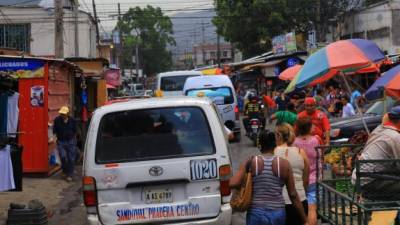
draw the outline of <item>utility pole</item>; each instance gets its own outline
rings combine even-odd
[[[316,23],[314,27],[315,27],[316,31],[316,43],[318,47],[318,42],[319,42],[325,38],[322,38],[322,34],[321,17],[321,0],[317,0],[316,3],[316,9],[317,7],[316,16]]]
[[[62,58],[64,57],[63,32],[64,32],[63,25],[63,11],[62,0],[54,0],[55,6],[55,57],[58,58]]]
[[[79,57],[79,29],[78,6],[79,8],[78,0],[75,0],[74,3],[74,20],[75,18],[74,31],[75,51],[75,57]]]
[[[136,50],[135,55],[135,60],[136,68],[137,80],[140,80],[139,73],[140,68],[139,67],[139,43],[136,43],[136,47],[134,48],[136,48],[135,52]],[[138,36],[137,35],[136,39],[137,41],[139,37],[139,33]]]
[[[217,62],[219,69],[221,66],[221,56],[220,41],[220,36],[217,32]]]
[[[197,48],[198,50],[197,43],[197,34],[196,30],[194,30],[193,35],[194,44],[193,47],[193,53],[194,67],[197,68]]]
[[[121,17],[121,12],[120,3],[118,3],[118,33],[119,37],[118,54],[118,65],[120,69],[122,74],[125,75],[122,61],[122,55],[123,43],[122,32],[120,27]]]
[[[98,20],[96,8],[95,0],[92,0],[92,4],[94,16],[95,23],[96,35],[96,40],[97,46],[98,46],[100,42],[99,29],[98,24]]]
[[[203,65],[206,65],[204,45],[205,45],[205,28],[204,24],[205,25],[203,21],[201,22],[202,30],[202,46],[201,44],[202,48],[201,46],[202,52],[202,57]]]

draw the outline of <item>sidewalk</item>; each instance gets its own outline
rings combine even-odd
[[[30,200],[37,199],[43,203],[49,212],[49,225],[72,225],[70,224],[79,225],[84,224],[86,212],[82,202],[81,187],[81,166],[76,166],[77,172],[74,177],[74,181],[70,182],[66,182],[61,176],[61,172],[50,177],[42,178],[23,178],[23,192],[8,192],[0,193],[0,225],[6,225],[7,211],[11,202],[27,204]]]

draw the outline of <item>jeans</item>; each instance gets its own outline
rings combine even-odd
[[[285,223],[285,209],[272,210],[268,209],[260,208],[251,208],[247,210],[246,221],[246,225],[284,225]]]
[[[75,138],[70,140],[64,141],[58,140],[57,143],[57,147],[61,161],[62,170],[66,176],[72,176],[74,169],[75,161],[77,152],[76,151],[76,142]]]

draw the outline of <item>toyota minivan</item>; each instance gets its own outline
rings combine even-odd
[[[211,99],[217,106],[222,119],[225,126],[234,132],[236,141],[240,141],[241,134],[240,131],[240,125],[239,112],[235,90],[232,83],[230,79],[227,75],[209,75],[211,76],[192,77],[186,80],[183,91],[186,96],[190,96],[194,97],[202,95]]]
[[[102,224],[106,225],[125,224],[230,224],[232,211],[229,202],[231,194],[229,186],[229,179],[231,175],[231,162],[223,127],[213,103],[208,98],[191,98],[187,97],[171,98],[166,97],[135,100],[111,104],[97,109],[92,118],[85,147],[83,174],[83,196],[87,211],[87,224]]]

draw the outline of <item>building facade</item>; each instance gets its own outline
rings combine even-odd
[[[5,0],[0,2],[0,48],[9,48],[18,50],[34,56],[54,57],[55,53],[55,18],[53,1],[43,0],[34,0],[30,1],[22,0]],[[87,13],[83,11],[78,11],[78,45],[79,53],[75,56],[75,25],[76,23],[71,0],[64,0],[63,5],[63,24],[64,30],[63,34],[64,50],[64,57],[87,57],[92,58],[96,57],[96,32],[94,19]]]
[[[217,44],[213,43],[214,44],[203,44],[195,46],[193,50],[193,56],[194,66],[196,67],[200,66],[213,65],[217,64],[218,52],[218,48]],[[220,46],[220,55],[221,63],[230,63],[234,61],[234,54],[233,49],[231,45],[226,43],[221,43]]]
[[[400,0],[389,0],[383,2],[364,7],[357,10],[346,13],[346,15],[343,23],[339,23],[335,26],[331,27],[331,32],[327,34],[326,40],[333,41],[340,39],[360,38],[373,41],[379,45],[379,47],[389,54],[400,54],[400,29],[398,29],[400,25]]]

